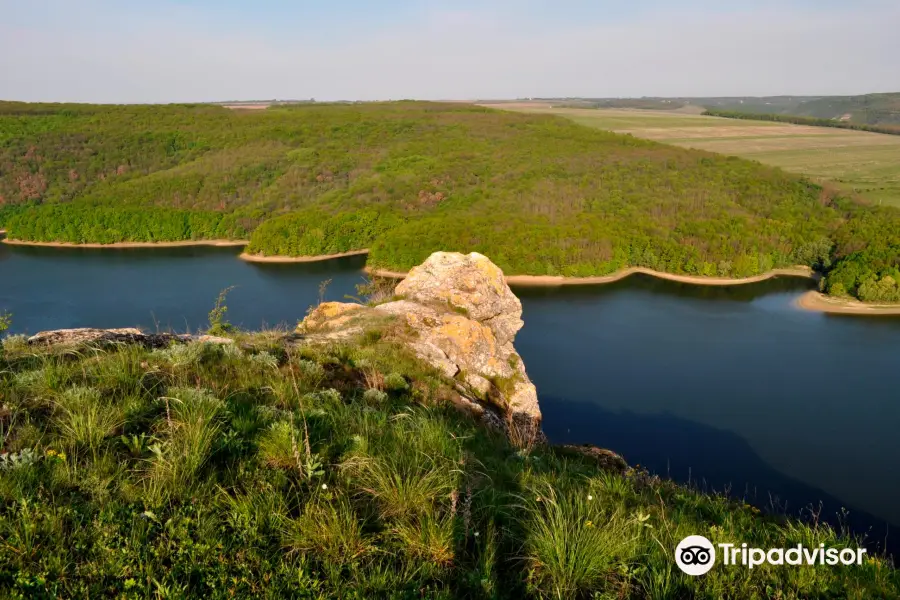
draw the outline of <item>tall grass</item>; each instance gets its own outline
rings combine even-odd
[[[622,568],[636,559],[640,540],[640,531],[619,506],[606,507],[597,499],[589,499],[589,493],[584,489],[561,491],[542,486],[531,490],[522,505],[526,520],[525,558],[532,574],[532,582],[539,593],[561,599],[572,598],[590,591],[616,587]]]
[[[715,569],[703,577],[689,578],[673,567],[672,549],[687,534],[703,534],[715,541],[746,541],[765,548],[792,544],[854,546],[859,541],[826,525],[763,515],[725,497],[705,494],[636,473],[598,472],[594,464],[540,445],[522,451],[501,434],[483,429],[444,402],[450,385],[385,336],[363,338],[358,345],[289,348],[274,335],[241,334],[239,351],[199,345],[172,352],[129,347],[70,351],[14,347],[0,354],[0,419],[5,457],[0,463],[0,598],[306,597],[311,598],[887,598],[898,597],[900,578],[889,559],[877,556],[862,566],[843,569]],[[367,388],[384,394],[376,403],[365,397]],[[384,373],[382,390],[370,386],[377,373]]]
[[[147,483],[148,495],[158,501],[171,494],[191,490],[197,474],[207,461],[222,427],[220,416],[224,408],[223,402],[205,390],[182,387],[169,389],[168,395],[158,400],[165,405],[166,417],[159,427],[159,434],[164,441],[151,447],[154,456],[150,463]]]
[[[294,552],[301,552],[313,555],[316,560],[337,564],[352,563],[377,549],[371,538],[364,533],[365,523],[355,511],[344,495],[337,498],[326,499],[319,497],[310,501],[298,518],[286,519],[283,525],[282,539],[284,546]]]
[[[56,402],[58,413],[56,420],[62,444],[72,450],[87,449],[95,456],[100,444],[118,428],[123,424],[123,416],[119,407],[108,401],[103,400],[99,391],[89,387],[78,386],[67,389],[59,396]]]

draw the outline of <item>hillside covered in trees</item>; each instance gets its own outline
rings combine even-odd
[[[807,100],[802,102],[794,109],[785,111],[785,113],[819,119],[839,119],[848,114],[850,122],[860,124],[894,126],[900,127],[900,93],[876,93],[853,96],[833,96]]]
[[[840,286],[825,284],[827,290],[864,296],[877,286],[879,298],[897,294],[895,213],[856,205],[784,172],[749,161],[674,147],[586,128],[557,117],[508,113],[469,105],[401,102],[376,104],[279,106],[259,111],[235,111],[212,105],[115,106],[0,103],[0,225],[13,240],[70,242],[173,241],[251,237],[248,252],[269,255],[315,255],[370,248],[370,265],[404,271],[437,250],[482,252],[511,274],[583,276],[607,274],[632,265],[691,275],[744,277],[799,263],[826,270],[851,260]],[[852,242],[842,241],[841,232],[853,231]]]

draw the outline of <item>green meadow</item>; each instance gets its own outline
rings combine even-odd
[[[385,322],[344,343],[308,345],[280,332],[236,333],[214,315],[218,331],[235,337],[235,345],[192,344],[153,349],[125,345],[38,348],[15,336],[3,340],[0,356],[0,597],[14,599],[99,598],[310,598],[552,598],[556,599],[671,598],[898,598],[900,578],[888,559],[870,555],[862,565],[833,567],[716,567],[704,577],[687,577],[674,564],[673,549],[686,535],[701,534],[712,540],[762,547],[854,548],[866,542],[815,520],[801,522],[724,497],[676,485],[635,468],[604,468],[579,453],[543,445],[518,446],[451,407],[452,383],[413,358],[399,341],[405,330]]]

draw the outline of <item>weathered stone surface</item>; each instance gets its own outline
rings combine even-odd
[[[491,328],[496,339],[501,345],[512,342],[514,335],[523,325],[521,318],[522,310],[521,303],[505,282],[502,271],[486,257],[478,253],[463,255],[459,253],[435,252],[423,264],[413,268],[395,290],[395,294],[417,303],[428,305],[434,303],[448,305],[466,316]]]
[[[330,336],[348,328],[348,322],[361,315],[392,315],[401,320],[410,335],[407,344],[419,358],[435,367],[448,378],[454,378],[469,395],[491,405],[506,417],[506,427],[516,429],[520,438],[540,436],[541,415],[536,392],[513,345],[515,334],[523,326],[521,304],[506,284],[502,271],[487,258],[477,253],[468,254],[438,252],[413,269],[394,291],[404,299],[369,308],[354,304],[326,303],[314,310],[300,326],[304,332],[328,331]]]
[[[587,444],[582,445],[563,445],[558,447],[561,451],[583,456],[592,460],[602,469],[621,473],[628,469],[628,464],[622,456],[610,450]]]
[[[310,332],[314,332],[326,328],[332,330],[339,329],[351,320],[359,311],[368,308],[358,304],[334,302],[325,302],[316,307],[303,321],[305,329]]]
[[[141,330],[133,328],[111,329],[77,328],[41,332],[27,339],[30,345],[71,345],[117,343],[132,343],[154,348],[167,346],[174,341],[179,343],[198,342],[221,344],[232,344],[233,340],[228,338],[206,335],[174,334],[165,333],[151,334],[145,334]]]

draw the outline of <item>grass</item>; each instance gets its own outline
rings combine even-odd
[[[829,182],[872,203],[900,206],[900,140],[895,136],[863,132],[790,125],[763,121],[745,121],[698,115],[684,115],[652,111],[592,109],[541,108],[524,111],[565,116],[582,125],[623,133],[689,148],[711,151],[751,159],[825,182]]]
[[[336,345],[290,345],[279,332],[236,333],[233,347],[196,344],[155,351],[129,346],[68,350],[30,348],[19,338],[6,339],[0,357],[0,386],[3,460],[0,469],[0,597],[9,598],[285,598],[813,598],[887,598],[900,596],[900,576],[888,559],[877,557],[856,568],[716,568],[704,577],[690,578],[674,567],[671,551],[686,534],[703,534],[712,539],[776,548],[790,544],[852,546],[862,542],[826,525],[767,514],[723,496],[706,494],[631,469],[624,473],[603,471],[586,459],[545,446],[523,450],[454,409],[447,400],[453,385],[411,356],[388,332]]]

